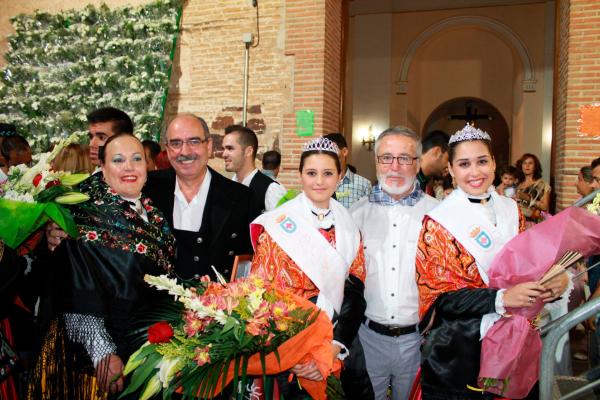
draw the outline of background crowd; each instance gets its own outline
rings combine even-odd
[[[231,180],[208,166],[214,142],[204,119],[190,114],[177,115],[167,126],[163,151],[157,142],[137,140],[130,117],[116,108],[102,108],[88,113],[89,145],[71,144],[53,160],[53,169],[92,174],[79,188],[90,196],[91,201],[70,207],[81,235],[72,239],[54,223],[48,224],[34,251],[26,256],[1,245],[0,259],[1,318],[5,318],[2,340],[19,354],[19,367],[1,383],[6,398],[59,399],[97,398],[99,391],[116,397],[127,383],[121,372],[134,347],[126,335],[135,319],[151,309],[160,296],[149,293],[142,275],[167,273],[182,280],[221,275],[229,279],[236,256],[254,254],[250,272],[315,302],[334,322],[331,359],[343,361],[342,383],[348,398],[407,399],[414,382],[420,383],[424,399],[494,398],[468,388],[477,388],[481,328],[505,314],[505,307],[526,308],[538,301],[553,302],[560,298],[571,283],[565,274],[543,284],[527,282],[505,290],[488,288],[486,272],[492,258],[512,237],[545,218],[550,209],[551,188],[543,179],[539,160],[534,154],[524,154],[515,165],[496,168],[489,135],[469,125],[451,136],[436,130],[421,138],[406,127],[387,128],[375,141],[376,185],[358,174],[348,163],[349,148],[342,134],[334,132],[306,143],[298,168],[302,190],[294,198],[277,179],[281,157],[275,150],[262,154],[262,171],[256,167],[258,141],[255,132],[239,124],[228,127],[222,144],[226,171],[235,173]],[[27,142],[9,125],[0,125],[0,165],[4,174],[14,165],[31,163],[32,155]],[[581,169],[576,189],[584,196],[600,186],[600,158]],[[484,253],[467,239],[474,223],[494,235],[492,251]],[[323,381],[327,376],[310,360],[291,369],[293,375]],[[301,398],[306,394],[285,374],[277,379],[285,398]]]

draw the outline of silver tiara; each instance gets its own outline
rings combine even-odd
[[[335,153],[337,155],[339,155],[339,148],[336,143],[328,139],[323,137],[319,137],[308,142],[304,145],[302,152],[313,151],[323,151]]]
[[[491,141],[490,135],[486,132],[480,129],[476,128],[468,123],[467,123],[465,127],[454,134],[450,137],[449,144],[464,141],[478,140],[482,140]]]

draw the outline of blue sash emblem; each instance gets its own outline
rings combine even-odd
[[[287,216],[280,224],[281,228],[287,233],[292,233],[296,231],[297,227],[296,223],[291,219]]]
[[[487,249],[492,245],[492,241],[490,237],[486,232],[482,230],[474,239],[482,248]]]

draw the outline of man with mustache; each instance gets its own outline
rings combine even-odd
[[[416,246],[423,216],[439,202],[423,192],[416,178],[419,169],[422,146],[417,135],[407,127],[393,127],[382,132],[375,142],[376,168],[378,183],[368,197],[364,197],[352,206],[350,211],[363,236],[367,273],[364,293],[367,304],[364,321],[359,330],[359,339],[363,349],[366,366],[376,399],[385,399],[389,385],[392,389],[392,399],[398,400],[407,398],[420,363],[420,338],[417,331],[418,315],[418,292],[415,275]],[[349,366],[356,368],[360,363],[358,351],[353,347],[350,351],[350,357],[354,357]]]
[[[144,192],[164,214],[176,239],[177,249],[177,259],[175,271],[180,278],[188,279],[209,274],[214,281],[215,277],[212,267],[228,279],[230,275],[235,255],[252,253],[249,231],[249,224],[257,215],[250,189],[219,174],[208,166],[208,160],[211,154],[212,142],[207,124],[202,118],[189,114],[181,114],[174,118],[168,126],[166,133],[167,154],[173,169],[150,172]]]

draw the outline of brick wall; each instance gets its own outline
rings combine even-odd
[[[555,97],[555,132],[553,144],[554,169],[553,170],[557,209],[561,209],[573,203],[578,197],[574,187],[579,169],[600,155],[600,139],[580,136],[577,131],[580,106],[600,101],[600,29],[597,25],[600,21],[600,3],[595,0],[558,0],[557,9],[560,24],[557,28],[557,55]]]
[[[192,112],[205,118],[211,129],[216,147],[215,158],[210,161],[211,166],[222,172],[223,164],[220,155],[220,146],[224,128],[229,124],[242,122],[242,112],[244,52],[243,33],[254,33],[256,46],[250,49],[248,112],[248,125],[257,132],[259,139],[259,157],[265,151],[275,148],[283,153],[281,181],[292,189],[299,186],[297,170],[300,150],[306,139],[295,136],[295,110],[310,109],[315,112],[315,135],[339,129],[340,105],[341,0],[258,0],[260,25],[257,31],[257,13],[248,0],[187,0],[182,17],[182,33],[178,42],[166,111],[166,121],[179,112]],[[62,9],[83,8],[88,2],[98,5],[106,0],[89,0],[84,3],[73,0],[44,0],[16,2],[9,0],[0,0],[0,8],[7,12],[0,15],[0,51],[6,51],[6,36],[12,32],[8,17],[24,12],[29,13],[36,9],[52,12]],[[152,0],[107,0],[110,7],[142,4]],[[256,44],[258,32],[260,32],[260,42]]]
[[[285,54],[293,60],[293,88],[288,108],[283,117],[283,134],[281,138],[282,158],[282,170],[279,178],[289,187],[298,188],[298,169],[301,147],[307,139],[295,135],[295,111],[305,109],[314,110],[315,135],[319,135],[326,131],[338,130],[340,118],[340,89],[341,35],[341,2],[332,0],[286,0],[285,27]]]

